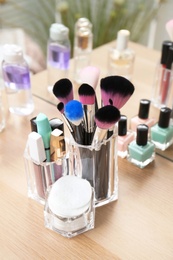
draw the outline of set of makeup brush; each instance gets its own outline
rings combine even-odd
[[[132,83],[127,79],[123,77],[119,76],[110,76],[100,79],[101,107],[98,107],[98,102],[96,94],[96,88],[99,78],[99,70],[95,67],[90,67],[84,68],[82,76],[83,82],[80,86],[78,90],[78,95],[79,99],[74,99],[73,87],[72,83],[69,79],[65,78],[59,80],[54,84],[53,89],[53,93],[59,101],[57,108],[61,113],[64,121],[68,128],[76,143],[83,145],[99,146],[99,145],[104,139],[108,139],[113,133],[114,128],[115,124],[119,121],[120,117],[120,110],[130,98],[134,91],[134,87]]]

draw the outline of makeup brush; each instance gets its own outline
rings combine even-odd
[[[69,79],[65,78],[61,78],[63,79],[58,80],[54,85],[52,90],[54,95],[59,99],[59,101],[64,103],[65,104],[71,100],[73,100],[73,87],[72,83]]]
[[[171,41],[173,41],[173,19],[172,19],[168,21],[165,26],[167,32],[169,36]]]
[[[57,105],[57,108],[60,113],[61,113],[62,119],[64,123],[67,127],[71,135],[72,134],[73,136],[73,130],[71,124],[67,118],[66,117],[64,113],[64,103],[63,102],[59,102]]]
[[[84,126],[85,133],[84,134],[84,141],[86,145],[90,145],[92,140],[95,127],[95,123],[94,118],[96,109],[95,107],[95,103],[96,97],[94,88],[92,87],[88,84],[85,83],[81,85],[78,90],[79,98],[79,99],[83,106],[84,112],[83,122]]]
[[[99,109],[98,110],[95,115],[96,129],[93,139],[92,144],[95,148],[95,150],[99,150],[100,148],[100,143],[104,140],[106,135],[107,135],[109,129],[113,130],[112,129],[113,127],[120,118],[120,110],[115,107],[111,105],[107,105]]]
[[[94,88],[95,89],[96,89],[98,82],[100,74],[100,72],[99,68],[98,68],[94,66],[86,66],[88,67],[84,67],[81,71],[79,76],[82,83],[84,83],[88,84]]]
[[[108,105],[112,105],[120,109],[122,108],[134,92],[134,85],[127,79],[121,76],[116,76],[118,75],[114,76],[109,76],[101,79],[100,85],[101,91],[101,95],[102,101],[104,106]]]
[[[82,105],[80,101],[76,100],[72,100],[65,104],[64,111],[64,113],[66,117],[70,122],[70,124],[73,130],[73,136],[76,142],[80,144],[83,144],[83,127],[81,123],[83,119],[84,113]]]

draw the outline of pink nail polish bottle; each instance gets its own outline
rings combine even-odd
[[[135,135],[133,131],[127,131],[127,117],[125,115],[121,115],[121,117],[118,123],[118,156],[122,158],[125,158],[127,155],[127,150],[129,143],[133,141],[135,139]]]
[[[150,118],[149,115],[150,104],[150,100],[146,99],[141,99],[140,102],[138,115],[137,115],[132,118],[131,117],[130,125],[130,129],[135,132],[136,132],[137,126],[140,124],[144,124],[148,126],[149,128],[155,124],[156,122],[157,121],[153,118]]]

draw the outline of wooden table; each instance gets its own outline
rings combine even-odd
[[[110,204],[96,209],[96,214],[95,229],[71,239],[67,239],[44,227],[43,206],[32,200],[27,197],[27,185],[24,167],[23,154],[27,138],[30,131],[30,124],[29,119],[41,112],[45,113],[49,118],[57,117],[57,111],[55,106],[46,102],[40,98],[34,97],[35,107],[35,111],[31,116],[25,117],[20,117],[8,113],[6,128],[0,135],[0,189],[1,193],[0,200],[0,259],[26,259],[30,259],[34,260],[41,259],[79,259],[98,260],[103,259],[108,260],[113,259],[144,260],[166,260],[173,259],[173,185],[172,162],[157,155],[155,161],[143,169],[139,169],[135,166],[131,164],[125,159],[118,158],[119,174],[119,200]],[[135,66],[136,76],[135,80],[136,84],[136,89],[141,88],[146,95],[141,97],[150,97],[145,87],[148,81],[147,75],[151,79],[150,71],[141,71]],[[125,107],[123,112],[128,112],[129,116],[137,110],[139,97],[137,90],[134,95]],[[35,76],[35,86],[43,88],[45,72]],[[146,62],[148,70],[152,60],[149,56]],[[138,72],[146,75],[141,83]],[[145,52],[149,51],[142,46],[143,51],[141,54],[145,59]],[[143,58],[137,58],[138,61],[142,63]],[[136,49],[138,52],[138,45],[134,45]]]

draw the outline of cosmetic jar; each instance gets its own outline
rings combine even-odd
[[[48,188],[57,180],[61,177],[67,174],[68,170],[68,161],[66,157],[67,156],[64,156],[60,158],[55,161],[38,163],[38,161],[35,161],[30,154],[29,148],[27,143],[24,153],[25,173],[26,173],[28,192],[28,197],[31,198],[44,205],[45,201],[45,195]]]
[[[89,230],[94,228],[95,219],[94,196],[94,191],[90,184],[87,180],[71,175],[66,175],[57,180],[49,189],[47,193],[44,210],[45,227],[54,231],[66,237],[70,238],[85,232]]]

